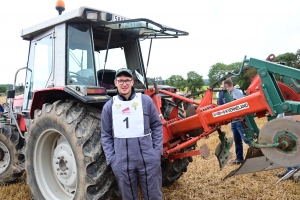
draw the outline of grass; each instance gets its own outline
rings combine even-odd
[[[300,199],[300,183],[295,183],[289,180],[284,181],[277,185],[275,184],[278,179],[274,174],[285,169],[280,169],[234,176],[226,180],[222,180],[228,173],[237,168],[237,165],[226,165],[221,172],[218,163],[214,153],[215,149],[219,141],[217,133],[212,133],[209,138],[198,141],[198,149],[202,144],[207,144],[210,150],[210,156],[205,160],[198,156],[193,156],[193,161],[188,167],[188,171],[182,175],[182,177],[169,187],[163,187],[164,200],[192,200],[205,199],[209,200],[222,199],[231,199],[235,200],[240,199],[284,199],[295,200]],[[0,186],[0,200],[14,200],[18,199],[23,200],[30,199],[30,189],[25,181],[26,175],[24,174],[20,180],[16,183],[4,186]],[[227,137],[232,137],[230,125],[222,126],[222,130],[227,132]],[[258,126],[261,127],[267,122],[266,119],[256,119]],[[247,148],[244,144],[244,152],[246,152]],[[0,102],[3,102],[3,97],[0,97]],[[230,151],[234,153],[234,146]]]

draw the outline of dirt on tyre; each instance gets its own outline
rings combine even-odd
[[[121,199],[115,177],[110,167],[106,165],[104,153],[102,149],[100,130],[100,119],[101,111],[96,109],[72,100],[66,101],[57,101],[52,104],[44,104],[41,110],[36,110],[31,124],[29,133],[26,135],[25,162],[25,167],[27,174],[27,182],[31,189],[31,194],[33,199],[72,199],[76,200],[89,199]]]
[[[187,171],[187,168],[190,162],[192,162],[192,157],[188,157],[184,158],[176,159],[172,162],[166,159],[162,160],[161,164],[162,174],[162,186],[168,186],[175,182],[178,179],[183,175],[183,173]],[[185,118],[184,110],[183,112],[182,108],[178,107],[172,102],[166,99],[162,99],[162,106],[161,111],[165,119],[170,120],[169,117],[170,113],[172,112],[174,107],[177,107],[178,111],[178,117],[183,118]],[[189,147],[190,150],[193,150],[193,148]],[[196,144],[191,145],[196,147]]]
[[[183,173],[187,171],[187,168],[189,164],[192,160],[191,156],[190,158],[185,158],[177,159],[172,162],[171,162],[168,160],[162,160],[161,169],[162,167],[162,185],[164,186],[168,186],[175,182],[178,179],[183,175]]]
[[[15,181],[22,175],[25,170],[24,169],[24,156],[21,152],[22,149],[24,145],[24,141],[20,136],[16,127],[14,127],[10,125],[1,124],[0,133],[0,185],[7,184]]]

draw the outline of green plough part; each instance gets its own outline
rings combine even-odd
[[[2,115],[1,119],[0,117],[0,122],[6,122],[7,120],[5,116],[6,115]]]
[[[231,158],[232,154],[230,151],[230,149],[232,146],[233,142],[233,138],[226,138],[226,132],[219,130],[218,129],[219,137],[220,141],[221,141],[218,145],[215,151],[215,156],[217,157],[219,164],[221,170],[227,163],[230,158]]]

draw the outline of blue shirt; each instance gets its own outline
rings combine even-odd
[[[226,103],[225,100],[225,96],[223,91],[219,91],[219,98],[217,99],[217,103],[218,105],[222,105]]]
[[[235,100],[238,99],[242,98],[243,96],[243,95],[240,90],[239,90],[234,87],[233,88],[230,92],[231,97]]]

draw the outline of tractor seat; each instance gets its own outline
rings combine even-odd
[[[105,69],[101,69],[97,71],[97,77],[99,85],[106,88],[107,89],[114,89],[115,87],[114,83],[116,72],[115,70]],[[104,72],[103,80],[102,81],[102,76]]]

